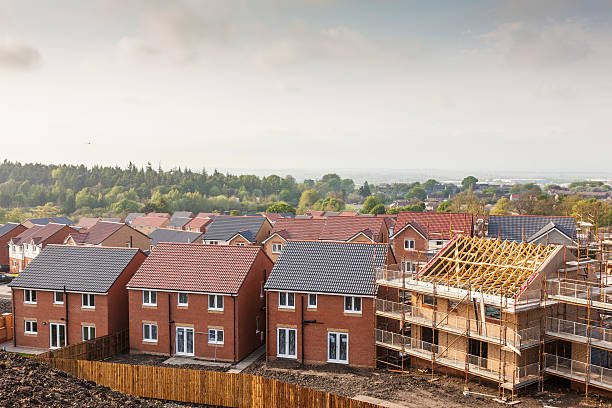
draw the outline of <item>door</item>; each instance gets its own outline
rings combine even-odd
[[[341,363],[348,364],[348,334],[346,333],[328,332],[328,362]]]
[[[176,355],[194,356],[194,329],[185,327],[176,327]]]
[[[50,323],[50,348],[53,349],[64,347],[66,345],[65,328],[65,324],[55,323]]]

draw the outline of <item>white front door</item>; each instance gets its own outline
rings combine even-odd
[[[348,333],[328,332],[328,362],[339,363],[348,363]]]
[[[176,354],[179,355],[194,356],[194,329],[186,327],[176,327]]]
[[[50,323],[50,348],[55,349],[63,347],[66,345],[65,324],[55,323]]]

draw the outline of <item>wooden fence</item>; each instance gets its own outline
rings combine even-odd
[[[184,369],[168,367],[133,365],[95,361],[104,359],[128,350],[129,346],[128,332],[124,331],[37,355],[36,359],[75,377],[94,382],[120,392],[140,397],[225,407],[257,407],[354,408],[377,408],[377,405],[299,386],[252,375]]]
[[[12,313],[5,313],[0,316],[0,343],[2,343],[13,338],[13,330]]]

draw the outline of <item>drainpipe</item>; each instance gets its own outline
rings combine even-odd
[[[66,290],[66,286],[64,284],[63,291],[64,296],[65,314],[65,333],[66,345],[69,345],[69,337],[68,332],[69,334],[68,325],[68,298]]]
[[[15,292],[12,288],[11,290],[12,294],[12,308],[13,316],[12,314],[13,334],[13,346],[16,347],[16,322],[15,318],[16,314],[15,305]]]
[[[173,339],[172,330],[172,323],[173,323],[171,319],[171,295],[172,294],[168,293],[168,316],[169,336],[169,355],[172,356],[172,337]]]
[[[265,298],[266,304],[265,308],[266,314],[266,319],[265,323],[266,331],[266,337],[265,341],[266,349],[266,364],[269,360],[269,345],[270,341],[269,332],[269,308],[268,301],[269,297],[269,293],[266,289],[265,293],[266,299]]]
[[[236,333],[236,297],[232,295],[233,303],[233,321],[234,319],[233,328],[233,335],[234,339],[233,344],[234,362],[236,362],[236,344],[237,340]]]
[[[301,356],[302,364],[304,364],[304,294],[303,293],[300,297],[301,303],[300,318],[301,322]],[[296,341],[298,340],[296,337]]]

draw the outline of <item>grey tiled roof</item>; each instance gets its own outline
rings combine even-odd
[[[187,211],[175,211],[172,215],[170,219],[172,221],[177,218],[193,218],[194,216],[195,215],[191,212]]]
[[[241,231],[234,235],[235,236],[239,234],[251,243],[254,243],[256,240],[256,234],[254,233],[250,230],[244,230],[246,231]]]
[[[530,216],[494,215],[490,215],[488,223],[488,236],[494,238],[511,241],[523,241],[528,242],[547,230],[551,229],[553,226],[573,240],[576,240],[576,232],[575,221],[573,217],[550,216]]]
[[[151,245],[156,246],[160,242],[188,243],[191,243],[198,239],[202,234],[198,232],[193,232],[178,230],[160,228],[150,233],[149,236],[151,239]]]
[[[0,224],[0,237],[1,237],[8,233],[21,224],[13,223],[9,223],[11,222],[4,224]]]
[[[264,289],[355,295],[372,296],[375,292],[374,281],[375,273],[374,266],[384,266],[389,252],[389,244],[348,243],[340,242],[288,241],[284,246],[280,255],[271,272]]]
[[[62,290],[65,286],[67,291],[80,292],[106,293],[123,271],[140,250],[136,248],[119,248],[92,246],[68,246],[48,245],[41,252],[8,286],[14,287],[35,289]]]
[[[68,218],[64,216],[58,216],[60,217],[44,218],[32,219],[26,220],[36,225],[41,225],[43,226],[52,223],[68,225],[73,225],[74,223],[73,221]]]
[[[265,217],[232,216],[218,216],[210,223],[204,236],[204,240],[222,240],[226,241],[230,239],[239,232],[249,230],[256,235],[259,231],[266,220]]]
[[[182,228],[188,223],[191,221],[191,218],[183,217],[176,217],[178,218],[171,219],[167,226],[168,227]]]
[[[128,213],[126,217],[125,218],[125,222],[129,224],[135,219],[137,218],[146,215],[143,213]]]

